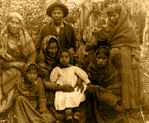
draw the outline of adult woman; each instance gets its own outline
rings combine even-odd
[[[121,5],[118,4],[111,6],[107,13],[108,17],[108,21],[106,26],[99,30],[94,31],[93,33],[98,40],[99,41],[103,41],[108,40],[109,45],[111,50],[111,57],[110,55],[113,64],[118,70],[121,76],[122,82],[122,100],[121,105],[126,109],[134,109],[138,108],[141,104],[143,99],[142,88],[142,83],[140,73],[139,61],[140,57],[140,50],[138,37],[125,9],[121,6]]]
[[[2,30],[0,39],[0,64],[2,69],[1,70],[1,76],[0,74],[1,80],[0,79],[1,87],[1,94],[2,94],[0,98],[1,104],[0,103],[1,109],[0,107],[1,111],[0,112],[4,112],[11,106],[12,100],[12,96],[13,96],[16,85],[16,83],[18,83],[21,76],[21,72],[24,72],[26,62],[35,62],[36,60],[36,54],[35,47],[31,38],[25,29],[23,28],[24,22],[23,18],[17,13],[11,13],[8,17],[6,27]]]
[[[49,109],[52,110],[52,111],[55,116],[57,120],[64,120],[65,118],[64,112],[56,112],[56,111],[53,106],[54,106],[54,102],[55,96],[54,94],[56,90],[57,91],[70,92],[74,90],[74,88],[70,85],[67,84],[61,85],[55,83],[49,82],[49,80],[50,74],[52,70],[58,63],[58,58],[60,50],[59,42],[57,38],[55,36],[49,35],[50,36],[46,36],[42,42],[42,44],[40,50],[39,59],[38,57],[37,63],[39,67],[40,71],[39,72],[41,73],[39,73],[41,77],[44,80],[43,83],[45,87],[46,92],[47,102]],[[75,85],[82,89],[81,90],[82,92],[84,88],[83,87],[81,88],[82,83],[79,87],[79,85]],[[78,80],[77,84],[81,83],[81,79],[78,78]]]
[[[89,78],[91,82],[86,91],[86,95],[88,115],[88,122],[91,123],[114,123],[124,118],[124,112],[123,108],[119,105],[118,104],[121,98],[121,81],[117,71],[114,67],[110,62],[109,57],[110,51],[108,47],[106,46],[101,46],[100,49],[99,47],[95,53],[95,54],[93,62],[88,66],[87,71]]]

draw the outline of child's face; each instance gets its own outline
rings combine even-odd
[[[68,65],[70,61],[70,57],[68,52],[62,52],[60,56],[60,64],[63,66],[67,66]]]
[[[26,73],[28,81],[31,82],[31,83],[36,81],[38,75],[37,74],[37,70],[36,69],[32,69],[32,70],[27,71],[27,73]]]
[[[108,58],[105,54],[101,53],[97,55],[96,58],[96,62],[98,67],[100,68],[104,67],[107,63],[108,62]]]
[[[53,58],[57,56],[58,50],[58,46],[56,42],[54,42],[50,43],[47,47],[47,50],[49,54],[49,56]]]
[[[117,24],[119,18],[119,14],[114,12],[110,13],[108,15],[108,20],[115,25]]]

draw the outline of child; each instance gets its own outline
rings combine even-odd
[[[73,92],[67,92],[57,91],[55,94],[55,106],[56,110],[62,111],[60,110],[65,110],[66,120],[67,121],[69,121],[73,119],[72,115],[72,111],[71,108],[75,108],[79,106],[81,102],[83,102],[85,99],[84,91],[86,90],[86,84],[90,83],[90,82],[87,75],[83,70],[76,66],[69,64],[70,62],[70,54],[68,50],[67,49],[63,49],[60,53],[60,55],[59,59],[60,65],[54,68],[51,73],[50,77],[50,81],[53,82],[54,82],[60,85],[68,84],[72,86],[73,88],[75,85],[77,80],[77,76],[78,76],[86,83],[83,83],[85,88],[82,94],[79,89],[79,91],[77,91],[77,87],[76,89],[75,87]],[[76,112],[74,115],[74,119],[77,120],[79,119],[79,112]]]
[[[48,120],[48,122],[46,123],[51,123],[55,122],[52,120],[54,120],[51,114],[48,113],[46,109],[46,100],[44,88],[41,80],[38,76],[38,69],[35,63],[30,63],[27,68],[27,70],[24,78],[22,78],[20,83],[18,83],[16,92],[14,96],[15,102],[14,113],[18,122],[21,123],[27,123],[31,122],[36,123],[46,122],[46,117]]]

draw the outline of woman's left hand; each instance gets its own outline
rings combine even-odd
[[[74,88],[77,87],[78,87],[77,91],[79,91],[80,88],[81,90],[81,94],[83,92],[84,88],[83,82],[81,78],[78,77],[76,84],[74,87]]]

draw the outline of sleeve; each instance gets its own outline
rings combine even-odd
[[[91,83],[90,82],[90,79],[89,81],[88,76],[86,72],[80,68],[76,66],[75,67],[75,73],[87,84]]]
[[[39,107],[40,113],[47,111],[46,110],[46,99],[45,92],[42,81],[39,77],[38,81],[39,85],[38,97],[39,103]]]
[[[11,63],[13,62],[5,62],[5,61],[1,63],[2,69],[5,70],[11,68],[12,67]]]
[[[45,89],[52,90],[53,91],[57,91],[58,90],[57,86],[58,88],[58,84],[51,82],[43,80],[43,82]]]
[[[50,80],[51,82],[55,82],[56,84],[57,78],[58,80],[59,74],[58,67],[55,67],[52,71],[50,76]]]
[[[73,47],[75,51],[76,47],[75,42],[76,41],[75,32],[73,28],[74,27],[71,27],[72,31],[72,36],[71,41],[72,41],[70,45],[70,47]]]

